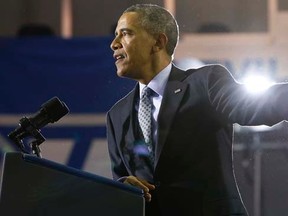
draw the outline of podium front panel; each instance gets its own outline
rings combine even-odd
[[[136,188],[99,176],[89,173],[81,171],[43,159],[38,158],[35,156],[18,153],[6,153],[4,163],[4,167],[2,175],[2,182],[0,202],[0,215],[3,216],[19,215],[24,216],[51,216],[58,216],[81,215],[90,216],[101,215],[110,216],[115,215],[136,216],[144,215],[144,200],[142,191]]]

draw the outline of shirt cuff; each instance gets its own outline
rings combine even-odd
[[[129,176],[125,176],[118,178],[117,181],[120,182],[124,183],[124,182],[127,178]]]

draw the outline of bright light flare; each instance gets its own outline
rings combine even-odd
[[[261,93],[268,89],[268,88],[274,84],[276,83],[274,82],[268,78],[264,76],[256,75],[250,75],[245,78],[244,78],[242,82],[245,86],[247,90],[251,93],[256,94]]]

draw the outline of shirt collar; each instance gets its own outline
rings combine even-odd
[[[163,96],[164,90],[170,74],[172,66],[172,63],[171,63],[168,65],[161,71],[149,82],[147,86],[150,88],[160,96],[164,97]],[[139,83],[139,89],[140,97],[143,89],[146,85]]]

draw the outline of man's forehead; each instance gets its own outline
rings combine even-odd
[[[122,15],[119,19],[118,22],[118,26],[121,25],[129,25],[136,26],[138,25],[140,20],[139,19],[139,15],[135,12],[127,12],[123,14]]]

